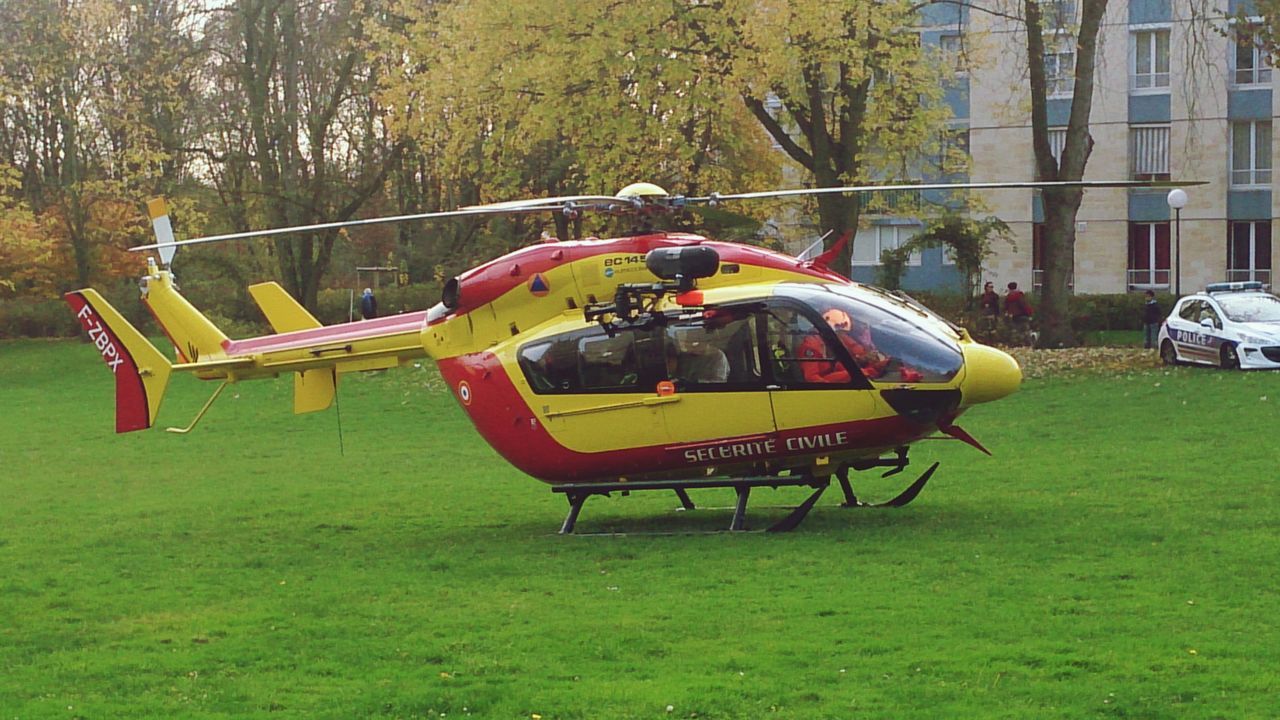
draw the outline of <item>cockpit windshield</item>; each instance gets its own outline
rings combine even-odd
[[[1280,322],[1280,299],[1273,295],[1262,293],[1263,294],[1216,295],[1215,298],[1221,306],[1229,319],[1235,322]]]
[[[868,379],[879,382],[906,383],[936,383],[950,381],[962,367],[963,357],[957,341],[949,336],[939,321],[906,305],[899,309],[858,299],[843,292],[844,288],[795,286],[785,290],[786,294],[805,303],[826,322]]]

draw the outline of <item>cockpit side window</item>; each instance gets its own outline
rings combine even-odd
[[[770,370],[775,382],[787,388],[870,388],[861,372],[850,368],[848,355],[834,344],[831,334],[819,325],[817,320],[797,304],[786,302],[771,302],[764,312]]]
[[[909,308],[900,315],[879,306],[829,289],[813,288],[796,288],[794,298],[809,306],[812,315],[818,315],[830,333],[828,340],[835,339],[865,377],[873,382],[908,383],[937,383],[950,381],[958,373],[964,361],[957,343],[934,332],[911,320]]]

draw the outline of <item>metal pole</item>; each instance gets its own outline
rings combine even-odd
[[[1180,285],[1180,272],[1181,264],[1180,241],[1180,208],[1175,208],[1175,254],[1176,258],[1175,275],[1175,296],[1181,298]]]

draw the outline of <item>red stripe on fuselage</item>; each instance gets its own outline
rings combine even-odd
[[[876,455],[880,449],[902,445],[930,433],[934,428],[911,424],[900,416],[858,420],[742,437],[587,453],[567,449],[551,436],[518,391],[498,358],[493,353],[479,352],[439,361],[440,370],[456,399],[460,383],[466,380],[470,389],[470,403],[459,403],[486,441],[516,468],[549,484],[625,478],[637,479],[650,475],[669,477],[706,477],[706,468],[768,462],[773,469],[788,467],[787,458],[796,458],[796,465],[804,464],[803,458],[823,454],[857,453],[860,448],[868,451],[864,455]],[[846,442],[843,446],[824,445],[817,437],[832,440],[843,432]]]

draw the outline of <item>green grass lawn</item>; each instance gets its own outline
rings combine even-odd
[[[728,525],[729,509],[674,513],[675,496],[646,494],[588,500],[578,529],[628,531],[628,536],[557,536],[566,501],[506,465],[476,435],[430,368],[348,378],[341,390],[342,453],[335,412],[292,417],[290,379],[234,386],[192,435],[112,432],[113,386],[94,348],[74,342],[4,342],[0,355],[0,718],[462,718],[1264,718],[1280,713],[1280,606],[1276,430],[1280,427],[1280,375],[1184,368],[1030,381],[1011,399],[975,409],[961,424],[996,453],[990,459],[957,442],[921,443],[909,472],[888,480],[857,478],[868,496],[890,497],[935,458],[943,464],[918,501],[900,510],[842,510],[832,491],[794,534],[686,534]],[[176,376],[161,424],[186,425],[213,387]],[[806,493],[793,489],[756,492],[748,520],[763,527]],[[726,507],[732,495],[693,496]]]
[[[1144,342],[1144,330],[1100,330],[1085,333],[1084,344],[1090,346],[1127,347],[1142,347]]]

